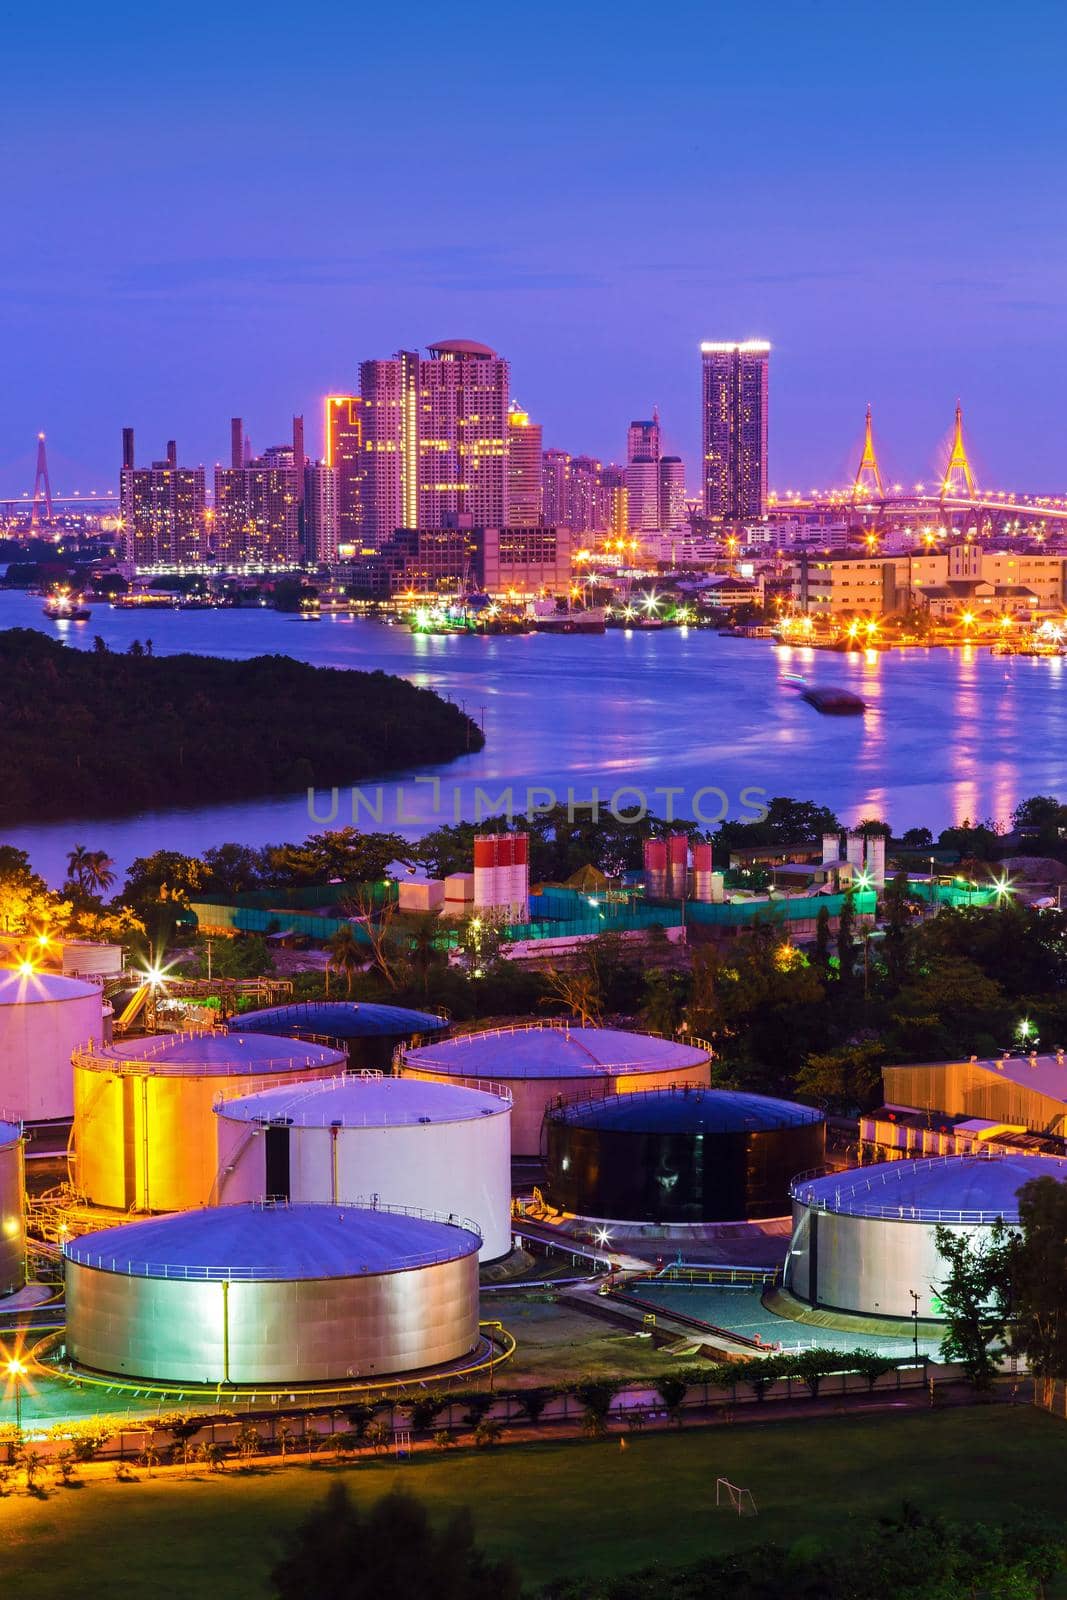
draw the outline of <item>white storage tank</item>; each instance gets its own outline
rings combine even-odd
[[[513,1156],[532,1157],[541,1154],[543,1120],[548,1109],[578,1098],[592,1098],[683,1083],[707,1085],[710,1081],[709,1052],[657,1036],[550,1021],[463,1035],[402,1052],[402,1075],[462,1085],[503,1084],[513,1095],[511,1130]]]
[[[101,1043],[104,1011],[100,986],[49,973],[25,972],[21,969],[0,970],[0,1107],[28,1123],[69,1119],[73,1113],[73,1084],[72,1057],[75,1047]]]
[[[947,1271],[936,1250],[935,1229],[942,1224],[956,1233],[982,1236],[999,1217],[1009,1224],[1018,1223],[1018,1190],[1030,1180],[1046,1177],[1067,1181],[1067,1158],[1039,1155],[942,1156],[927,1160],[896,1160],[793,1182],[793,1231],[783,1279],[784,1290],[812,1307],[884,1318],[910,1318],[939,1319],[942,1313],[935,1289]]]
[[[120,977],[124,970],[123,947],[118,944],[81,940],[64,940],[62,948],[63,973],[67,976],[95,976],[103,978]]]
[[[364,1073],[264,1090],[217,1104],[219,1182],[213,1200],[225,1203],[271,1199],[295,1202],[366,1203],[373,1197],[384,1203],[473,1218],[482,1236],[482,1261],[496,1260],[511,1249],[510,1212],[510,1092],[493,1093],[442,1083]]]
[[[95,1205],[126,1211],[171,1211],[209,1204],[218,1170],[214,1102],[267,1086],[338,1074],[345,1065],[344,1051],[289,1038],[235,1033],[223,1029],[152,1036],[76,1052],[74,1063],[74,1130],[71,1172],[73,1187]]]
[[[25,1280],[25,1195],[22,1128],[19,1124],[0,1120],[0,1297],[10,1294],[23,1287]]]
[[[353,1207],[238,1205],[204,1208],[84,1235],[64,1244],[67,1310],[66,1353],[75,1364],[96,1371],[151,1381],[214,1385],[282,1386],[422,1372],[469,1355],[479,1343],[478,1232],[436,1218]]]

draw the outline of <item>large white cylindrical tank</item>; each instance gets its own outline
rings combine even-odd
[[[72,1056],[76,1047],[101,1041],[103,1034],[103,1001],[100,986],[48,973],[25,973],[20,969],[0,970],[0,1108],[26,1122],[69,1119],[73,1113],[73,1083]]]
[[[1067,1181],[1067,1158],[1036,1155],[945,1156],[926,1160],[896,1160],[793,1183],[793,1231],[783,1279],[784,1289],[813,1307],[885,1318],[910,1318],[939,1319],[942,1315],[937,1289],[947,1270],[937,1251],[935,1231],[940,1224],[955,1233],[982,1237],[999,1217],[1009,1224],[1018,1222],[1018,1190],[1026,1181],[1046,1177]]]
[[[122,945],[95,941],[65,940],[62,949],[63,975],[71,976],[94,975],[102,977],[120,977],[125,969]]]
[[[367,1203],[375,1196],[380,1203],[472,1218],[483,1237],[481,1258],[489,1262],[511,1250],[510,1095],[506,1090],[496,1094],[443,1083],[361,1074],[269,1089],[217,1104],[218,1172],[217,1202],[225,1204],[270,1199],[294,1202]]]
[[[17,1124],[0,1120],[0,1296],[11,1295],[25,1284],[25,1195],[22,1128]]]
[[[462,1359],[477,1347],[479,1336],[478,1232],[424,1216],[350,1207],[236,1205],[204,1208],[84,1235],[64,1245],[68,1357],[88,1369],[150,1381],[218,1385],[290,1385],[413,1373]]]
[[[74,1065],[74,1133],[71,1176],[75,1188],[95,1205],[126,1211],[172,1211],[211,1203],[218,1169],[214,1106],[217,1099],[243,1095],[261,1087],[338,1074],[345,1065],[344,1051],[299,1040],[208,1030],[148,1037],[76,1053]]]
[[[708,1051],[656,1036],[557,1022],[522,1026],[462,1035],[402,1052],[402,1075],[469,1086],[504,1085],[513,1095],[511,1130],[513,1156],[540,1156],[545,1111],[568,1101],[687,1083],[708,1085],[711,1077]]]

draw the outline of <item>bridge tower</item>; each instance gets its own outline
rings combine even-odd
[[[957,401],[953,442],[949,459],[940,487],[941,497],[966,494],[973,499],[976,495],[977,489],[974,474],[966,450],[963,437],[961,404]]]
[[[879,499],[884,497],[883,481],[873,441],[872,414],[871,407],[868,403],[866,414],[864,446],[854,480],[852,495],[854,502],[876,494]]]
[[[53,504],[47,462],[45,433],[41,432],[38,436],[37,458],[31,516],[31,528],[39,528],[42,520],[41,514],[42,500],[44,507],[44,520],[50,524],[53,519]]]

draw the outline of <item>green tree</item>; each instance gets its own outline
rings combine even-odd
[[[875,1108],[881,1101],[881,1066],[886,1058],[885,1047],[879,1041],[851,1042],[832,1050],[810,1054],[795,1077],[794,1090],[798,1095],[832,1113],[850,1115]]]
[[[383,879],[393,861],[408,861],[412,848],[401,836],[390,833],[364,833],[351,826],[308,836],[302,843],[267,847],[267,863],[275,881],[297,884],[354,883],[372,883]]]
[[[992,1388],[1012,1303],[1012,1275],[1017,1236],[1008,1229],[1002,1218],[997,1218],[988,1230],[962,1233],[941,1225],[934,1230],[938,1254],[946,1269],[940,1282],[935,1287],[945,1324],[941,1347],[942,1359],[961,1363],[972,1386],[982,1392]]]
[[[346,985],[346,994],[351,997],[355,975],[368,960],[368,951],[358,940],[352,927],[346,923],[340,926],[330,940],[328,967],[342,975]]]
[[[831,938],[831,921],[827,905],[821,905],[816,920],[816,938],[814,954],[814,964],[824,977],[828,974],[830,966]]]
[[[1038,1394],[1048,1395],[1048,1380],[1067,1380],[1067,1184],[1044,1176],[1024,1184],[1018,1195],[1021,1235],[1013,1260],[1014,1317],[1013,1346],[1023,1353],[1038,1384]]]
[[[839,916],[839,923],[836,942],[838,962],[839,979],[843,986],[850,987],[854,978],[857,948],[854,936],[855,922],[854,895],[850,889],[845,895]]]

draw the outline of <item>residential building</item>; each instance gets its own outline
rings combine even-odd
[[[512,527],[537,527],[543,520],[542,426],[531,421],[529,415],[512,402],[508,415],[508,455],[507,459],[509,510],[509,522]]]
[[[657,531],[660,527],[660,462],[652,457],[638,457],[630,461],[625,470],[625,485],[627,497],[628,532],[637,536]]]
[[[216,561],[225,566],[294,566],[302,560],[301,526],[305,476],[302,418],[293,417],[293,444],[269,447],[259,457],[253,456],[244,466],[215,467],[213,545]],[[230,441],[235,442],[241,429],[240,419],[232,419]]]
[[[324,414],[324,466],[333,472],[336,526],[334,536],[336,544],[356,548],[362,544],[364,531],[363,508],[363,482],[365,466],[363,443],[363,402],[359,396],[349,395],[326,396]]]
[[[208,541],[205,513],[205,475],[203,467],[185,468],[178,466],[176,441],[168,441],[165,458],[141,469],[135,465],[134,430],[126,427],[123,431],[123,456],[120,477],[120,511],[125,559],[136,567],[164,565],[197,565],[206,558]]]
[[[339,558],[341,541],[339,536],[338,493],[339,472],[337,468],[322,461],[307,464],[304,474],[304,519],[305,549],[308,560],[323,564],[334,564]],[[345,542],[346,551],[359,547],[350,541]]]
[[[704,511],[707,516],[733,525],[764,517],[768,479],[768,376],[770,345],[761,339],[742,342],[706,342],[701,345],[703,380],[703,417]]]
[[[661,530],[680,529],[687,526],[685,478],[684,466],[681,458],[674,456],[662,456],[658,462],[659,472],[658,494],[659,498],[659,515],[658,526]]]
[[[627,442],[627,465],[639,460],[659,461],[661,452],[661,434],[658,410],[654,410],[652,419],[631,421],[628,429]]]
[[[454,526],[440,529],[400,529],[378,554],[389,567],[391,591],[395,594],[457,593],[477,589],[498,597],[529,598],[544,594],[567,594],[572,578],[570,530],[540,526],[535,528]]]

